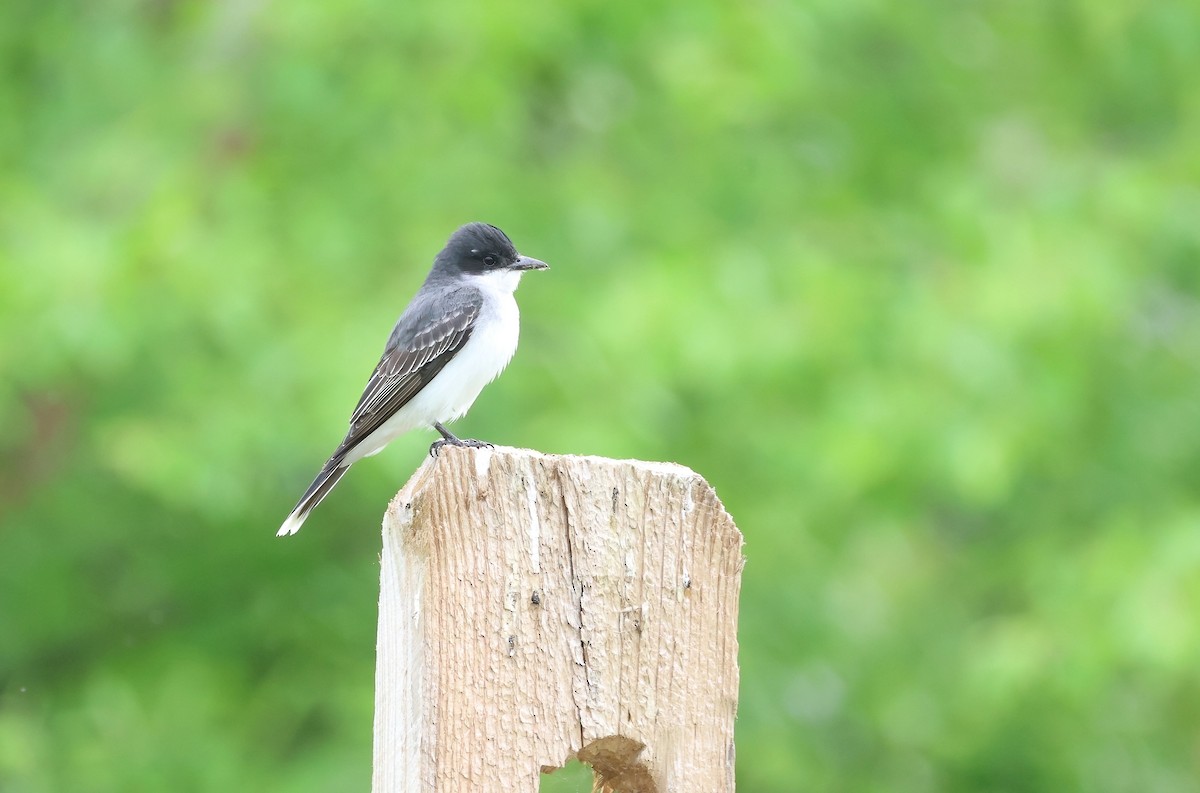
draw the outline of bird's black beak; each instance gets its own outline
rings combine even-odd
[[[549,269],[549,265],[542,261],[531,257],[520,255],[514,263],[510,265],[510,269],[519,271],[538,270],[544,270]]]

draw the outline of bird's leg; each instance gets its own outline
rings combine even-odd
[[[443,426],[440,422],[434,422],[433,427],[443,438],[431,444],[429,452],[431,456],[436,456],[442,447],[447,445],[463,447],[478,448],[490,448],[494,445],[487,442],[474,439],[460,439]]]

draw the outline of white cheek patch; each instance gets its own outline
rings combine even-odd
[[[470,276],[478,287],[486,291],[491,291],[503,294],[511,294],[518,288],[522,272],[506,269],[501,269],[474,274]]]

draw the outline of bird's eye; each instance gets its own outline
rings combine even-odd
[[[490,267],[495,265],[497,261],[496,257],[491,255],[486,255],[483,259],[484,264]]]

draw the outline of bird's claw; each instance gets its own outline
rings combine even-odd
[[[434,442],[430,447],[429,452],[430,456],[437,456],[443,446],[454,446],[472,448],[494,448],[494,444],[488,442],[475,439],[455,439],[453,440],[444,438]]]

